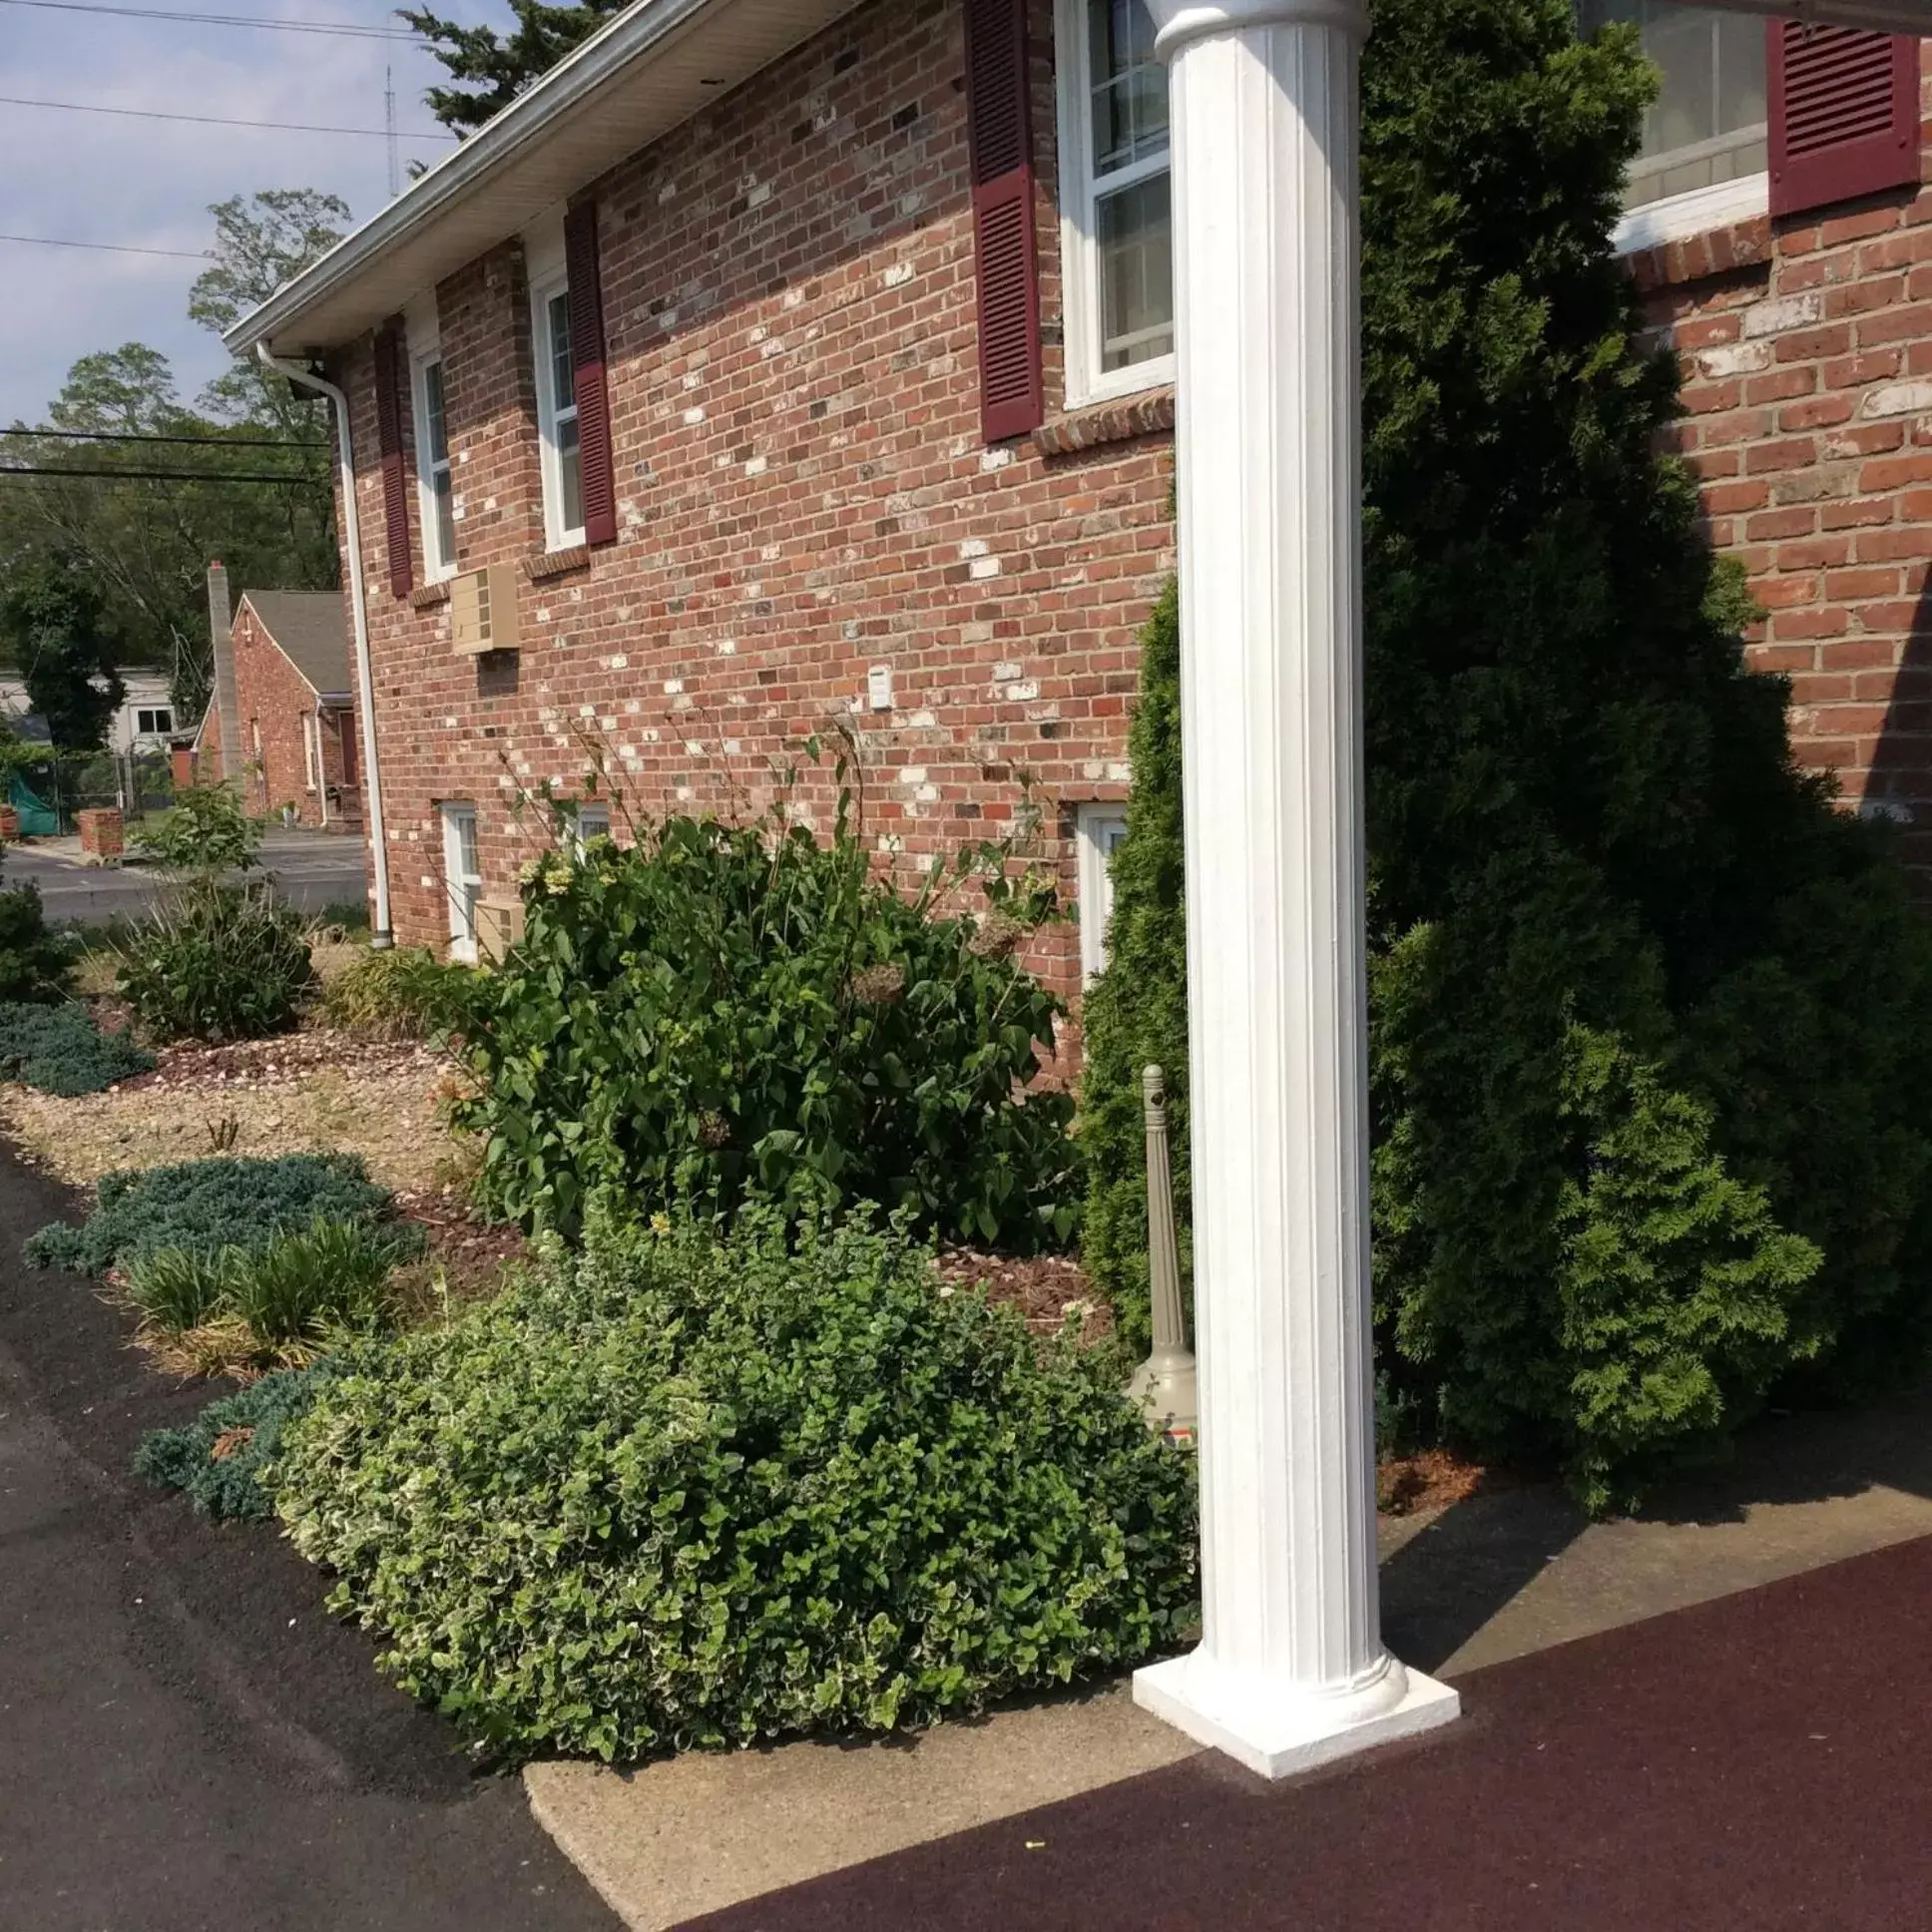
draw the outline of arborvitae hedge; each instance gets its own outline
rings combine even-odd
[[[1745,672],[1738,638],[1749,606],[1698,530],[1692,482],[1654,445],[1674,406],[1674,368],[1639,345],[1633,291],[1607,246],[1651,75],[1626,29],[1578,44],[1567,0],[1381,0],[1363,77],[1366,650],[1376,1295],[1383,1364],[1400,1394],[1479,1454],[1557,1460],[1593,1508],[1625,1501],[1664,1463],[1717,1442],[1781,1387],[1843,1387],[1923,1359],[1932,1317],[1927,1271],[1932,1054],[1932,946],[1881,828],[1841,813],[1789,760],[1781,682]],[[1133,1320],[1145,1304],[1136,1072],[1156,1057],[1185,1096],[1177,652],[1166,604],[1149,625],[1129,832],[1116,879],[1115,963],[1087,1007],[1091,1263]]]

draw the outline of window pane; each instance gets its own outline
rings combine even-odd
[[[1101,289],[1102,368],[1109,371],[1174,351],[1169,175],[1161,173],[1097,202],[1097,236]]]
[[[435,470],[432,477],[438,544],[438,563],[444,567],[453,566],[456,556],[456,545],[453,518],[452,478],[450,469],[446,465]]]
[[[435,465],[448,463],[448,451],[441,363],[437,361],[426,364],[424,371],[424,384],[427,444],[430,462]]]
[[[1587,33],[1611,20],[1637,24],[1645,50],[1663,70],[1660,96],[1646,114],[1640,154],[1631,167],[1626,204],[1634,207],[1762,171],[1766,166],[1766,96],[1764,28],[1755,16],[1672,4],[1672,0],[1580,0],[1579,25]]]
[[[1098,177],[1168,149],[1168,92],[1166,71],[1153,59],[1154,25],[1144,0],[1088,0],[1094,153],[1093,170]]]
[[[574,531],[582,528],[583,521],[581,502],[581,467],[577,418],[573,415],[558,425],[558,464],[562,496],[562,525],[565,530]]]
[[[566,290],[550,298],[548,305],[549,350],[551,359],[552,401],[554,411],[560,412],[574,406],[574,368],[571,352],[568,295]]]

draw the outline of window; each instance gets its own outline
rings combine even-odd
[[[472,965],[478,961],[476,906],[482,890],[475,805],[467,803],[445,803],[440,806],[443,825],[445,883],[448,906],[451,959]]]
[[[300,714],[299,723],[304,759],[304,781],[306,790],[313,792],[316,786],[316,767],[317,763],[311,729],[318,728],[312,714]]]
[[[137,712],[137,735],[166,735],[172,733],[174,726],[172,710],[168,708],[139,708]]]
[[[554,276],[533,290],[536,363],[546,534],[551,549],[567,549],[584,541],[578,421],[567,282]]]
[[[452,575],[456,568],[453,485],[444,396],[443,365],[439,354],[431,353],[415,361],[413,402],[417,445],[417,462],[426,577],[434,582]]]
[[[1113,804],[1091,804],[1080,807],[1076,819],[1079,920],[1083,981],[1091,981],[1107,964],[1107,935],[1115,904],[1111,868],[1114,852],[1127,834],[1126,807]]]
[[[1579,24],[1587,34],[1612,21],[1636,24],[1645,50],[1663,71],[1660,96],[1646,113],[1640,151],[1629,171],[1626,200],[1630,214],[1618,239],[1622,247],[1642,246],[1764,211],[1767,200],[1766,40],[1763,19],[1747,14],[1673,4],[1675,0],[1580,0]]]
[[[1069,405],[1144,388],[1174,379],[1174,325],[1167,70],[1153,57],[1154,25],[1145,0],[1059,0],[1058,43],[1072,55],[1059,66],[1067,388]]]
[[[593,837],[610,837],[612,828],[611,808],[608,803],[588,802],[579,805],[576,809],[574,831],[576,848],[580,853]]]

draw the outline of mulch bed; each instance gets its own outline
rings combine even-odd
[[[1100,1342],[1114,1333],[1113,1309],[1095,1287],[1078,1261],[1068,1256],[1007,1257],[961,1246],[949,1246],[941,1250],[937,1261],[942,1279],[955,1286],[980,1286],[993,1303],[1011,1303],[1019,1309],[1033,1333],[1056,1333],[1070,1317],[1079,1316],[1083,1341]]]
[[[133,1092],[169,1088],[202,1092],[236,1087],[248,1089],[290,1084],[323,1069],[386,1074],[447,1064],[446,1058],[418,1042],[369,1040],[341,1031],[320,1027],[267,1038],[214,1046],[192,1042],[156,1048],[157,1069],[119,1082],[113,1092]]]

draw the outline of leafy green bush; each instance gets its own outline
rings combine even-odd
[[[314,1219],[375,1220],[385,1213],[391,1201],[387,1191],[370,1182],[358,1156],[303,1154],[268,1159],[225,1157],[107,1175],[99,1184],[97,1208],[81,1227],[52,1222],[28,1238],[23,1251],[29,1263],[100,1274],[165,1247],[212,1255],[227,1247],[257,1250],[280,1233],[305,1226]]]
[[[72,1098],[102,1092],[122,1080],[153,1069],[156,1058],[138,1047],[126,1032],[103,1033],[86,1009],[77,1005],[44,1006],[18,1003],[0,1004],[0,1078],[18,1080],[41,1091],[61,1097]]]
[[[915,899],[877,878],[843,811],[827,845],[776,814],[747,827],[674,816],[624,849],[600,837],[579,858],[553,853],[525,888],[526,935],[499,972],[479,979],[468,1053],[483,1092],[456,1110],[457,1123],[486,1141],[483,1199],[504,1215],[570,1232],[601,1191],[653,1208],[688,1201],[709,1211],[759,1199],[810,1211],[865,1198],[912,1208],[921,1223],[951,1235],[1031,1246],[1064,1242],[1075,1223],[1075,1158],[1066,1132],[1072,1101],[1058,1090],[1019,1091],[1036,1073],[1061,1007],[1012,957],[1031,928],[1053,912],[1052,888],[1006,878],[997,846],[934,869]],[[945,916],[943,897],[977,882],[985,893],[980,916]]]
[[[270,1497],[257,1479],[260,1471],[275,1460],[284,1428],[309,1409],[333,1361],[330,1357],[309,1367],[264,1375],[239,1392],[213,1401],[196,1421],[184,1428],[150,1432],[141,1442],[134,1458],[134,1473],[159,1487],[184,1489],[198,1511],[217,1519],[264,1519],[273,1514]]]
[[[1374,1240],[1378,1331],[1391,1398],[1480,1456],[1557,1461],[1593,1509],[1626,1502],[1670,1462],[1709,1450],[1780,1391],[1848,1387],[1925,1361],[1932,1316],[1932,945],[1882,826],[1856,821],[1791,767],[1779,681],[1747,673],[1738,638],[1750,615],[1735,568],[1711,563],[1690,478],[1657,450],[1673,408],[1673,367],[1643,350],[1633,291],[1607,242],[1653,78],[1627,28],[1578,44],[1567,0],[1383,0],[1363,60],[1365,662]],[[1147,655],[1128,842],[1116,879],[1115,964],[1088,1003],[1083,1139],[1093,1163],[1091,1264],[1132,1315],[1144,1302],[1136,1078],[1144,1057],[1186,1081],[1176,665],[1169,649]]]
[[[385,1325],[390,1313],[384,1290],[392,1268],[422,1252],[422,1230],[414,1224],[383,1226],[365,1219],[344,1220],[318,1215],[304,1227],[275,1234],[259,1247],[149,1248],[124,1263],[127,1292],[149,1325],[174,1336],[228,1316],[242,1323],[263,1350],[320,1342],[344,1330],[366,1330]]]
[[[476,996],[477,974],[472,968],[439,961],[427,947],[400,947],[361,955],[326,984],[319,1006],[326,1023],[366,1037],[384,1039],[423,1039],[444,1029],[460,1027]]]
[[[594,1224],[580,1255],[552,1240],[531,1276],[447,1327],[348,1352],[307,1416],[290,1427],[269,1482],[292,1541],[340,1577],[331,1607],[389,1635],[386,1668],[474,1736],[508,1752],[584,1751],[607,1759],[818,1729],[917,1726],[1012,1690],[1054,1685],[1131,1663],[1172,1642],[1194,1610],[1196,1521],[1191,1461],[1155,1439],[1100,1364],[1070,1340],[1037,1344],[1016,1314],[941,1287],[927,1250],[861,1222],[826,1231],[751,1210],[727,1237],[685,1225],[618,1231]]]
[[[265,829],[262,822],[249,816],[238,792],[225,784],[182,789],[169,811],[131,831],[130,844],[165,871],[213,879],[251,867],[258,854]]]
[[[48,931],[38,885],[31,881],[21,887],[0,891],[0,1002],[50,1002],[63,998],[79,950],[69,935]]]
[[[219,1041],[254,1038],[288,1029],[296,1019],[298,1002],[313,980],[309,946],[299,915],[277,902],[266,884],[238,886],[202,881],[171,893],[123,946],[117,987],[143,1025],[160,1038]]]

